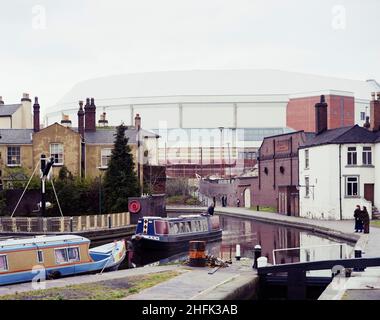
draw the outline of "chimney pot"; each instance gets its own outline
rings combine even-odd
[[[366,116],[366,120],[363,126],[363,127],[367,129],[367,130],[370,129],[370,125],[371,127],[370,123],[370,119],[369,121],[370,117],[368,116]]]
[[[62,113],[62,118],[61,123],[62,125],[67,127],[71,127],[72,122],[69,118],[69,115],[63,114]]]
[[[33,106],[33,126],[34,132],[36,132],[40,131],[40,107],[38,99],[38,97],[35,97],[35,102]]]
[[[84,121],[85,113],[83,109],[83,101],[79,101],[79,109],[77,114],[78,116],[78,132],[81,136],[83,140],[84,137]]]
[[[135,119],[135,128],[139,130],[141,129],[141,118],[139,114],[136,114]]]
[[[21,101],[26,101],[31,102],[31,100],[28,93],[23,93],[23,97],[22,97]]]
[[[85,131],[96,131],[96,108],[94,98],[88,98],[86,99],[85,114]]]

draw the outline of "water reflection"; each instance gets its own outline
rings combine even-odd
[[[207,253],[216,256],[224,260],[235,259],[236,244],[240,244],[242,257],[253,258],[253,252],[255,245],[260,244],[262,248],[262,255],[267,257],[270,264],[279,264],[321,260],[327,260],[345,258],[347,253],[353,248],[345,244],[339,245],[338,241],[309,232],[293,228],[251,220],[221,216],[220,219],[223,230],[223,241],[207,244]],[[188,256],[188,252],[135,252],[131,261],[138,266],[141,266],[153,263],[158,264],[164,264],[170,262],[185,260]],[[277,251],[273,255],[273,251],[278,249],[297,248],[299,247],[307,247],[303,249]],[[308,275],[321,275],[321,272],[313,272]]]

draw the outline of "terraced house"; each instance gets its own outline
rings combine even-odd
[[[52,174],[57,175],[59,170],[64,166],[75,176],[84,177],[99,177],[107,168],[113,146],[116,131],[115,127],[108,127],[105,112],[101,116],[97,126],[96,121],[96,108],[94,99],[87,99],[84,107],[82,101],[79,102],[78,119],[78,128],[71,127],[71,120],[64,114],[61,123],[55,123],[45,128],[40,125],[40,107],[37,96],[33,105],[33,115],[31,111],[32,105],[28,95],[24,94],[21,105],[10,105],[0,104],[0,180],[1,188],[12,187],[15,181],[25,181],[32,173],[39,174],[40,157],[43,153],[48,157],[53,157],[55,162]],[[141,128],[141,118],[137,113],[134,125],[127,127],[125,133],[135,159],[135,163],[141,163],[136,168],[141,182],[143,178],[143,165],[157,165],[158,161],[157,157],[158,135]],[[1,114],[7,119],[2,121]],[[24,120],[20,122],[20,118]]]

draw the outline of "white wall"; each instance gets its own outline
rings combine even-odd
[[[339,145],[323,145],[309,148],[310,165],[310,169],[305,169],[305,149],[301,149],[299,154],[300,158],[299,166],[300,184],[304,185],[306,176],[310,177],[310,197],[305,199],[305,187],[300,187],[300,215],[309,218],[333,220],[340,220],[340,214],[339,174]],[[356,145],[342,145],[341,156],[341,187],[342,219],[353,219],[353,215],[356,205],[366,206],[369,212],[371,212],[371,204],[364,199],[364,183],[375,183],[375,167],[362,167],[362,148],[366,144],[360,144]],[[359,175],[359,193],[358,197],[346,197],[345,175]],[[347,148],[350,146],[357,146],[357,157],[358,165],[353,167],[347,166]],[[376,158],[373,151],[373,164]]]

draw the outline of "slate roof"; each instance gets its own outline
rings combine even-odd
[[[96,132],[85,132],[85,142],[91,144],[113,144],[115,140],[116,128],[108,129],[101,129],[97,128]],[[137,144],[137,129],[133,128],[129,128],[125,131],[125,135],[128,139],[128,143],[133,144]],[[142,129],[141,132],[142,137],[148,137],[152,138],[159,137],[155,133]]]
[[[20,104],[14,104],[10,105],[0,105],[0,117],[3,116],[10,116],[14,114],[22,105]]]
[[[0,144],[32,144],[32,137],[33,129],[0,129]]]
[[[319,134],[315,134],[315,136],[305,143],[301,148],[311,147],[316,146],[328,144],[338,144],[361,143],[374,143],[378,141],[380,142],[380,133],[371,131],[365,128],[358,125],[353,126],[345,127],[327,130]]]

